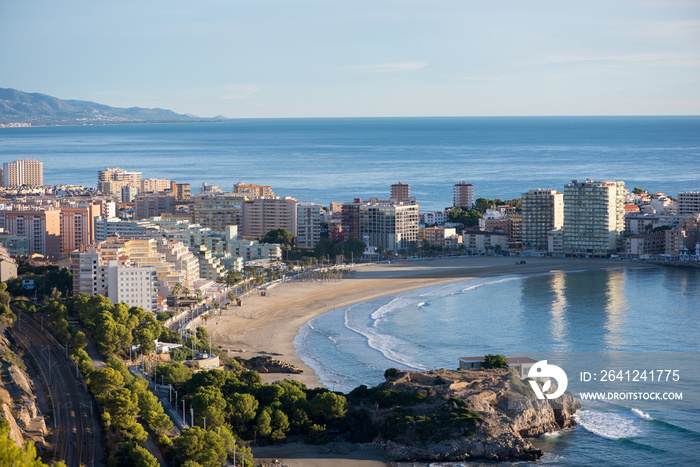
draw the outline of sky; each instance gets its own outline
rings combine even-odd
[[[206,117],[222,116],[237,118],[411,116],[627,115],[700,115],[700,0],[560,0],[554,1],[392,0],[356,1],[332,0],[122,0],[115,2],[72,0],[0,0],[0,87],[47,94],[64,99],[88,100],[118,107],[156,107]]]

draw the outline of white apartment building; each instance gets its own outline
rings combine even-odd
[[[141,267],[135,266],[126,266],[116,261],[110,261],[108,265],[109,286],[108,287],[108,296],[114,304],[123,302],[130,306],[140,307],[149,312],[155,312],[157,308],[157,294],[155,285],[156,279],[156,271],[154,267],[145,266]]]
[[[438,211],[436,212],[428,212],[420,214],[421,218],[424,225],[433,225],[442,226],[447,222],[448,218],[448,213],[445,211]]]
[[[3,185],[7,187],[16,187],[25,185],[30,186],[43,186],[43,163],[31,158],[27,158],[9,162],[3,163]]]
[[[321,219],[320,221],[321,209],[319,204],[306,201],[297,203],[297,222],[296,243],[299,248],[314,248],[320,240],[320,229]]]
[[[564,199],[563,194],[551,189],[535,189],[522,194],[522,249],[529,250],[548,251],[548,233],[553,230],[562,228],[564,221]]]
[[[509,246],[509,238],[507,234],[500,232],[492,232],[476,230],[472,231],[464,231],[462,234],[462,243],[468,252],[473,253],[484,253],[490,251],[496,251],[498,250],[507,251]]]
[[[589,179],[583,182],[573,181],[564,187],[564,236],[563,241],[564,255],[607,255],[617,252],[621,246],[621,237],[625,227],[624,216],[624,204],[625,186],[623,181],[594,181]]]

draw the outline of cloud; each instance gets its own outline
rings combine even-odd
[[[365,65],[347,66],[343,69],[369,73],[385,73],[392,72],[413,71],[421,69],[427,66],[427,61],[418,60],[416,61],[411,61],[391,63],[377,64]]]
[[[224,86],[226,94],[219,97],[222,99],[229,100],[239,100],[248,99],[256,96],[256,94],[262,87],[255,85],[237,84],[233,83]]]

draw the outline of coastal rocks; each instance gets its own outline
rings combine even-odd
[[[273,358],[269,356],[256,356],[247,361],[247,366],[251,369],[256,371],[259,373],[276,373],[299,374],[304,371],[294,365]]]
[[[380,438],[374,442],[382,448],[386,456],[397,461],[422,462],[456,462],[472,460],[503,461],[535,461],[543,455],[542,451],[534,448],[525,438],[538,436],[575,425],[572,416],[581,405],[574,398],[565,395],[555,401],[542,401],[510,390],[509,372],[504,369],[455,371],[441,370],[422,373],[406,372],[394,375],[376,389],[380,393],[402,403],[377,410],[374,417],[380,429]]]

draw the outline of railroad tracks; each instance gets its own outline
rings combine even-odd
[[[68,356],[65,348],[38,323],[16,308],[12,310],[19,318],[14,328],[14,333],[19,343],[31,354],[41,373],[50,394],[54,417],[54,460],[63,460],[68,467],[95,467],[95,452],[99,442],[99,425],[95,417],[96,411],[86,385],[75,364]]]

